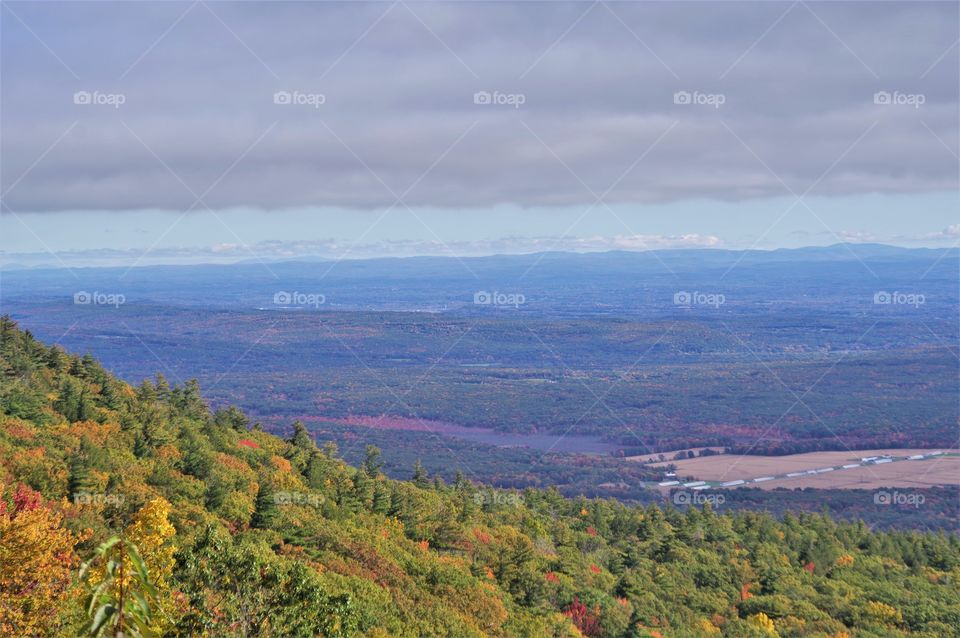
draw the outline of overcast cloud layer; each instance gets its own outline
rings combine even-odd
[[[17,212],[64,210],[255,206],[267,209],[319,205],[371,208],[389,206],[485,207],[503,203],[540,206],[672,201],[693,198],[733,200],[791,194],[845,195],[872,192],[922,192],[957,188],[957,3],[428,3],[9,3],[3,8],[2,182],[6,206]],[[104,104],[75,104],[74,93],[83,91]],[[275,93],[285,91],[296,104],[275,103]]]

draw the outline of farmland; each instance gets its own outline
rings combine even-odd
[[[943,454],[931,455],[935,451],[927,449],[880,449],[853,451],[825,451],[773,457],[720,454],[656,464],[653,467],[672,468],[680,478],[717,483],[724,487],[740,487],[722,485],[745,480],[750,486],[765,490],[806,488],[829,489],[873,489],[895,487],[920,489],[938,486],[955,486],[960,483],[960,454],[946,449]],[[862,458],[882,458],[891,457],[891,462],[862,462]],[[909,456],[924,456],[919,459],[904,459]]]

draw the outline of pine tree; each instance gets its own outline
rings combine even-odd
[[[144,435],[142,428],[135,433],[133,453],[138,458],[142,458],[148,454],[151,449],[148,441]]]
[[[249,425],[249,420],[243,412],[235,406],[231,406],[225,409],[220,409],[215,412],[213,418],[215,425],[222,428],[228,428],[243,433],[247,432]]]
[[[402,494],[398,489],[394,488],[391,493],[388,511],[388,515],[400,519],[403,517],[406,507],[405,499]]]
[[[75,498],[79,494],[93,491],[95,488],[93,480],[91,476],[89,456],[83,451],[83,443],[81,443],[81,447],[69,457],[68,464],[69,471],[68,486],[69,494],[70,498]]]
[[[309,466],[310,461],[317,449],[314,441],[308,430],[302,422],[298,420],[293,423],[293,435],[288,441],[292,446],[286,455],[288,459],[298,472],[306,476]]]
[[[255,510],[251,520],[251,526],[255,528],[264,529],[270,528],[276,519],[278,513],[272,489],[268,488],[265,484],[261,483],[258,490],[255,506]]]
[[[323,489],[325,482],[328,477],[329,467],[329,463],[321,451],[315,449],[310,455],[303,473],[308,486],[312,489],[319,490]]]
[[[389,512],[391,504],[390,493],[388,489],[382,482],[378,481],[374,486],[372,507],[373,511],[379,514],[386,514]]]
[[[381,450],[377,447],[373,445],[367,445],[365,449],[365,459],[363,465],[363,469],[367,476],[372,479],[375,479],[379,476],[380,470],[383,464],[380,460]]]
[[[69,422],[83,421],[89,419],[93,412],[93,407],[90,402],[85,388],[80,381],[67,377],[61,385],[59,396],[54,405],[55,409]]]
[[[345,474],[337,474],[334,478],[334,492],[335,502],[342,512],[349,513],[354,513],[358,511],[361,503],[359,498],[357,498],[355,484]]]
[[[289,442],[296,447],[306,451],[312,451],[316,446],[314,441],[308,430],[302,421],[296,420],[293,424],[293,428],[294,432]]]
[[[462,531],[454,512],[447,506],[443,506],[436,517],[437,522],[434,532],[433,539],[436,546],[440,548],[455,548],[461,539]]]
[[[430,486],[428,475],[419,458],[415,462],[412,480],[418,487],[426,489]]]
[[[138,387],[137,390],[137,398],[144,403],[151,403],[157,401],[157,391],[152,382],[148,379],[144,379]]]
[[[69,356],[58,346],[54,346],[49,349],[45,360],[48,367],[57,372],[63,372],[68,368],[70,361]]]
[[[368,509],[372,506],[373,488],[372,481],[362,469],[358,469],[355,473],[353,478],[354,496],[364,509]]]
[[[143,440],[141,445],[148,449],[154,449],[163,445],[171,443],[177,439],[177,426],[170,420],[168,412],[163,406],[155,403],[144,405],[137,416],[141,423],[140,434]]]
[[[456,473],[453,488],[459,504],[458,520],[462,523],[468,520],[474,516],[477,510],[477,505],[473,485],[459,469]]]
[[[180,414],[187,417],[199,420],[205,419],[208,413],[207,406],[203,400],[199,383],[195,377],[186,381],[175,396],[175,406]]]
[[[158,372],[155,376],[155,388],[158,400],[159,400],[165,403],[170,403],[172,394],[171,387],[163,374]]]

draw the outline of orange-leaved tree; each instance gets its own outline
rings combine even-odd
[[[40,494],[21,483],[14,490],[8,503],[5,492],[0,486],[0,636],[30,636],[46,634],[55,628],[59,620],[57,612],[63,602],[70,594],[73,567],[76,559],[74,549],[77,539],[71,532],[62,526],[62,515],[44,502]]]

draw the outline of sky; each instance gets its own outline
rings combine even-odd
[[[958,195],[958,5],[954,2],[676,2],[80,2],[4,2],[0,8],[0,264],[135,265],[286,258],[308,255],[354,258],[388,255],[470,255],[558,250],[639,250],[684,247],[769,249],[850,241],[943,247],[960,242]]]

